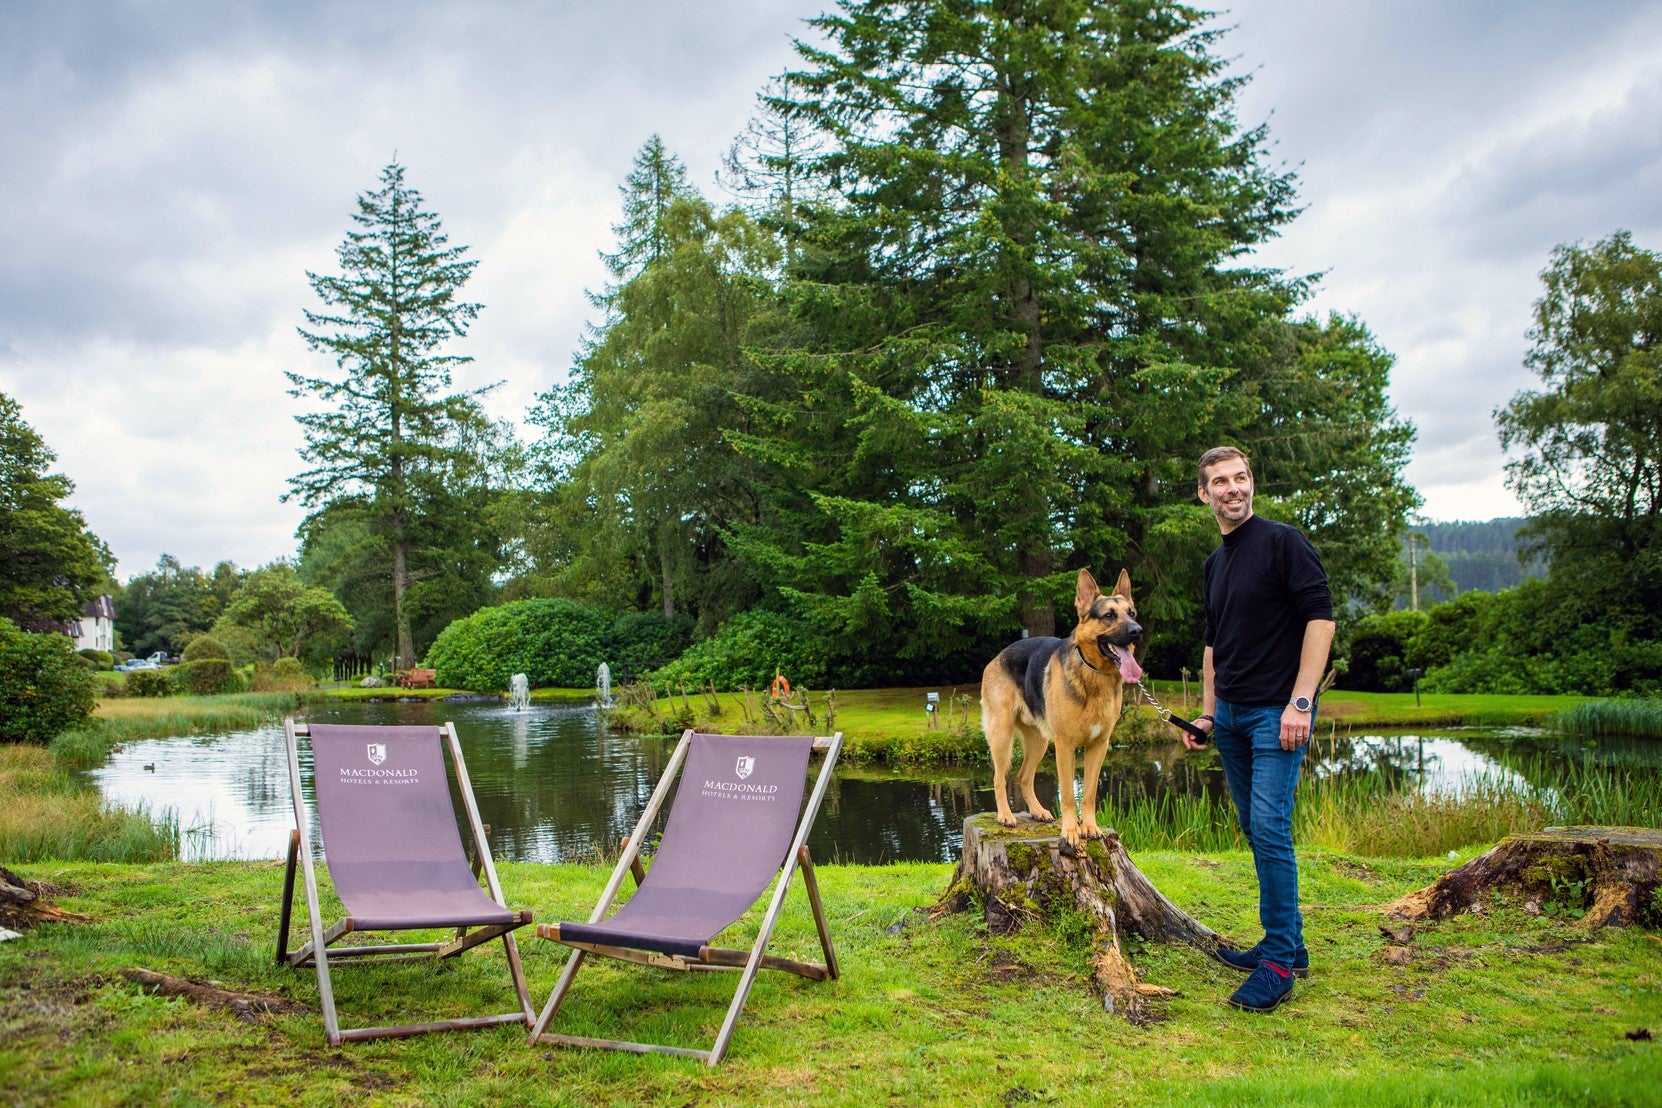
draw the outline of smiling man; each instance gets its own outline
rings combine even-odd
[[[1294,528],[1253,515],[1254,482],[1248,456],[1232,446],[1207,450],[1198,464],[1198,498],[1212,509],[1223,539],[1207,559],[1204,568],[1205,644],[1203,667],[1203,713],[1195,722],[1214,736],[1243,831],[1255,858],[1263,939],[1245,952],[1219,947],[1218,960],[1251,976],[1229,999],[1233,1006],[1269,1012],[1291,995],[1294,975],[1304,976],[1309,970],[1298,902],[1298,877],[1291,831],[1294,794],[1315,716],[1315,700],[1335,629],[1329,585],[1323,564],[1307,538]],[[1204,748],[1187,734],[1183,741],[1192,750]]]

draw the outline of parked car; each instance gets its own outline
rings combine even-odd
[[[170,655],[165,651],[157,651],[147,656],[146,660],[153,663],[158,667],[175,664],[179,663],[181,659],[177,656]]]
[[[132,672],[138,670],[156,670],[161,668],[160,664],[147,658],[142,659],[134,658],[127,662],[115,665],[113,669],[117,672]]]

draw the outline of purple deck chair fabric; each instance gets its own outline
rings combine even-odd
[[[517,918],[483,891],[464,854],[441,747],[441,729],[435,726],[400,727],[311,724],[309,731],[313,758],[316,802],[326,861],[336,892],[358,930],[505,925]]]
[[[629,901],[607,920],[594,924],[561,923],[561,939],[656,951],[690,958],[754,904],[778,873],[794,837],[806,784],[806,768],[813,745],[812,737],[752,737],[696,734],[693,738],[658,851],[643,883]]]

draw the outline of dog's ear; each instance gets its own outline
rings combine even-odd
[[[1112,595],[1123,597],[1128,600],[1132,600],[1132,590],[1128,571],[1122,568]]]
[[[1079,617],[1083,622],[1097,598],[1101,595],[1101,591],[1095,579],[1087,569],[1081,569],[1077,580],[1076,591],[1076,607]]]

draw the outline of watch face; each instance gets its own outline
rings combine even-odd
[[[1296,697],[1292,702],[1292,706],[1297,710],[1303,712],[1311,711],[1312,703],[1308,697]]]

